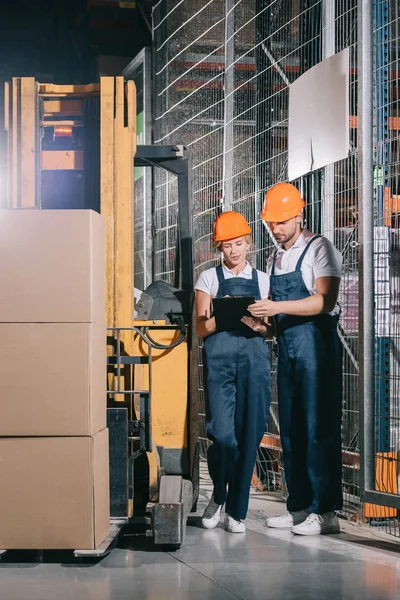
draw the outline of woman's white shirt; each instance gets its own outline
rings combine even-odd
[[[217,296],[219,285],[216,269],[215,267],[202,271],[195,285],[195,289],[206,293],[212,297],[212,298]],[[251,280],[252,278],[252,267],[247,261],[244,269],[237,275],[223,264],[222,265],[225,280],[228,279],[238,277]],[[257,270],[258,280],[261,298],[262,299],[268,298],[269,294],[269,276],[264,272]]]

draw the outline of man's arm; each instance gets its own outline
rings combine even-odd
[[[249,312],[255,317],[270,317],[281,314],[300,316],[313,316],[318,314],[331,312],[335,307],[337,301],[340,283],[340,278],[336,277],[319,277],[315,279],[316,293],[306,298],[299,300],[275,302],[271,300],[261,300],[248,307]]]

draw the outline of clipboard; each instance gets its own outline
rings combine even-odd
[[[217,331],[223,331],[236,330],[246,326],[241,322],[242,316],[252,316],[247,310],[248,306],[255,303],[255,298],[251,296],[236,296],[232,297],[213,298],[212,302],[213,306],[213,315],[216,320]]]

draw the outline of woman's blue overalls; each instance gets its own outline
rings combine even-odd
[[[208,469],[214,485],[214,501],[221,505],[226,502],[226,512],[237,520],[244,520],[248,507],[250,486],[258,448],[265,430],[271,400],[270,381],[270,360],[268,347],[260,335],[243,324],[240,330],[218,332],[204,339],[204,369],[207,404],[207,436],[214,442],[208,451]],[[253,268],[251,280],[240,277],[225,279],[222,266],[217,266],[219,286],[217,297],[230,296],[252,296],[261,300],[257,271]]]
[[[305,510],[320,514],[342,509],[341,417],[342,413],[342,348],[337,332],[337,317],[325,313],[310,317],[291,316],[282,314],[277,316],[278,342],[278,362],[277,377],[280,431],[286,480],[289,494],[286,506],[290,512]],[[319,236],[314,236],[308,243],[300,257],[293,272],[280,275],[275,274],[276,252],[273,260],[270,281],[272,301],[288,301],[299,300],[310,296],[301,273],[301,265],[310,246]]]

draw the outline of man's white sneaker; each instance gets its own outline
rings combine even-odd
[[[268,518],[266,522],[266,526],[273,528],[291,528],[295,525],[299,524],[306,520],[309,515],[309,513],[305,511],[298,511],[296,512],[287,512],[281,516],[273,517]]]
[[[229,515],[226,515],[224,520],[224,524],[226,531],[233,533],[243,533],[247,530],[246,529],[244,522],[235,519]]]
[[[202,524],[204,528],[208,529],[212,529],[216,527],[219,523],[221,516],[222,505],[217,504],[214,500],[213,495],[208,505],[203,514],[202,520]]]
[[[294,534],[301,535],[310,535],[329,534],[340,533],[340,527],[338,519],[334,512],[332,512],[319,515],[312,512],[305,521],[300,524],[293,526],[292,531]]]

